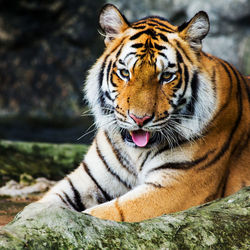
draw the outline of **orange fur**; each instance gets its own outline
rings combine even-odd
[[[206,160],[201,160],[201,164],[197,163],[194,167],[187,170],[175,170],[180,172],[176,179],[169,182],[169,178],[160,185],[154,183],[134,188],[141,189],[139,193],[133,190],[113,201],[95,207],[89,210],[89,213],[100,218],[120,221],[123,220],[132,222],[147,219],[167,213],[175,212],[225,196],[229,195],[250,184],[250,161],[249,138],[249,96],[246,81],[249,81],[235,69],[225,62],[200,50],[190,48],[188,41],[188,27],[178,34],[178,27],[172,26],[168,22],[154,18],[132,24],[132,28],[143,24],[146,31],[148,23],[154,21],[162,22],[157,26],[163,29],[167,27],[179,37],[169,38],[169,43],[174,48],[182,47],[182,53],[187,67],[195,65],[197,69],[205,75],[208,81],[216,90],[217,109],[213,118],[209,123],[202,137],[198,139],[193,143],[186,142],[182,147],[192,152],[192,162],[198,161],[202,156],[206,156]],[[118,87],[119,96],[117,100],[117,108],[125,117],[128,112],[140,117],[155,115],[156,120],[161,118],[165,112],[171,108],[169,101],[173,95],[173,90],[178,82],[180,75],[172,82],[161,87],[157,78],[158,71],[150,54],[157,56],[157,51],[148,49],[146,56],[135,65],[132,78],[125,84],[119,77],[113,78]],[[130,37],[125,34],[108,46],[105,55],[115,50],[119,44],[129,42]],[[146,33],[133,42],[146,44],[150,37]],[[141,53],[142,49],[138,49],[137,54]]]
[[[249,104],[249,80],[228,63],[211,55],[205,53],[201,50],[202,40],[209,31],[209,22],[206,13],[200,11],[188,22],[179,27],[174,26],[164,19],[156,17],[148,17],[130,25],[114,5],[106,5],[100,15],[100,25],[106,33],[105,43],[107,48],[91,70],[87,79],[86,90],[89,102],[97,120],[101,125],[94,141],[80,167],[54,188],[43,200],[56,199],[78,211],[82,211],[82,207],[89,208],[83,211],[103,219],[133,222],[183,210],[219,198],[229,195],[250,184],[250,159],[249,136],[250,115]],[[138,141],[139,136],[152,139],[141,145]],[[162,140],[158,139],[159,134],[164,136]],[[109,128],[107,121],[112,123]],[[143,125],[146,118],[148,123]]]

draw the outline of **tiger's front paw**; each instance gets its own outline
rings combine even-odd
[[[110,201],[90,208],[83,211],[84,213],[89,214],[93,216],[97,217],[101,219],[119,221],[123,221],[122,216],[117,206],[117,201]]]

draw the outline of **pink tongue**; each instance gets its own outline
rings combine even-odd
[[[142,147],[146,146],[149,140],[150,135],[149,132],[147,132],[142,130],[139,130],[131,132],[132,139],[135,144],[140,147]]]

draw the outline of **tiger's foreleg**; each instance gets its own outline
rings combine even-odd
[[[37,202],[43,203],[41,202],[49,202],[55,205],[64,206],[69,208],[80,212],[88,208],[99,204],[106,201],[105,194],[103,194],[89,173],[84,169],[84,163],[81,163],[79,167],[74,171],[62,180],[57,183],[50,191],[46,193],[44,197]]]
[[[159,216],[166,214],[184,210],[192,206],[198,205],[204,202],[204,196],[190,195],[190,191],[191,187],[184,187],[180,185],[176,185],[165,187],[159,186],[152,183],[145,183],[134,188],[134,189],[119,197],[110,201],[97,206],[95,206],[84,211],[84,212],[99,218],[104,219],[119,221],[136,222]]]

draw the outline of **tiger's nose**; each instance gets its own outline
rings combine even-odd
[[[129,115],[135,122],[139,127],[141,127],[146,124],[149,120],[151,120],[152,117],[150,116],[138,117],[132,114],[129,114]]]

